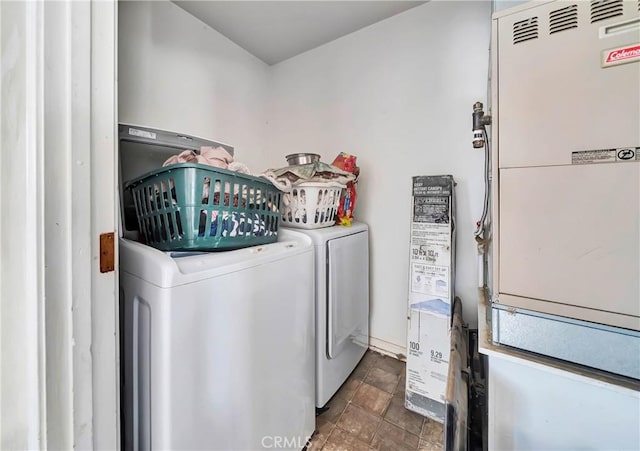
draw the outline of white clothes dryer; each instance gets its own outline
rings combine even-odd
[[[294,229],[309,236],[314,243],[315,255],[315,264],[316,354],[316,407],[320,408],[324,406],[350,375],[366,352],[369,342],[369,240],[368,225],[354,221],[350,227],[336,226],[309,230]]]

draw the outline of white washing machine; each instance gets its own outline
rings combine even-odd
[[[314,243],[316,268],[315,274],[316,324],[316,407],[322,408],[336,392],[355,368],[367,350],[369,341],[369,240],[368,225],[354,221],[350,227],[336,226],[310,230],[294,229],[309,236]]]
[[[120,264],[121,372],[123,449],[219,449],[223,450],[302,449],[315,429],[314,363],[314,254],[311,238],[293,231],[280,230],[277,243],[224,252],[201,253],[164,252],[136,242],[136,225],[126,193],[121,193],[123,237],[119,241]],[[192,137],[139,127],[120,126],[121,180],[128,180],[160,166],[168,154],[187,148],[218,144]]]
[[[120,292],[123,320],[123,416],[125,449],[195,449],[252,450],[273,448],[277,442],[286,449],[302,449],[315,428],[314,379],[313,276],[313,250],[311,240],[303,235],[281,230],[280,242],[272,244],[225,252],[194,254],[168,253],[125,239],[120,240]]]

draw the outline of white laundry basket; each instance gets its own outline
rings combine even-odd
[[[334,225],[342,191],[346,186],[335,182],[319,183],[315,183],[307,182],[294,186],[290,192],[284,194],[281,209],[282,226],[309,229],[315,229]]]

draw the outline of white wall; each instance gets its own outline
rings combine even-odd
[[[463,300],[465,321],[476,325],[477,252],[473,237],[475,222],[481,215],[483,192],[482,169],[483,153],[471,147],[471,115],[473,102],[486,99],[491,2],[429,2],[304,54],[273,66],[268,138],[270,156],[274,164],[284,161],[284,155],[298,151],[317,152],[330,163],[340,150],[355,154],[362,171],[356,216],[371,226],[371,334],[373,338],[404,348],[406,344],[411,176],[430,174],[453,174],[457,182],[458,253],[456,291]]]
[[[119,121],[184,133],[220,141],[235,146],[236,158],[246,163],[256,172],[266,169],[264,162],[264,124],[269,66],[250,54],[174,4],[167,1],[153,2],[127,2],[119,2]]]
[[[521,5],[528,2],[530,0],[493,0],[494,6],[494,12],[497,12],[506,9]]]

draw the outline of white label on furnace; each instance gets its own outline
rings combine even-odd
[[[572,152],[572,164],[608,163],[619,162],[631,162],[640,160],[640,147],[627,147],[625,148],[601,149],[596,150],[576,151]]]
[[[143,137],[149,139],[156,139],[156,133],[136,129],[132,128],[129,128],[129,134],[135,136]]]
[[[416,263],[412,263],[411,287],[411,291],[414,292],[439,296],[446,300],[449,299],[449,267],[431,265]]]

